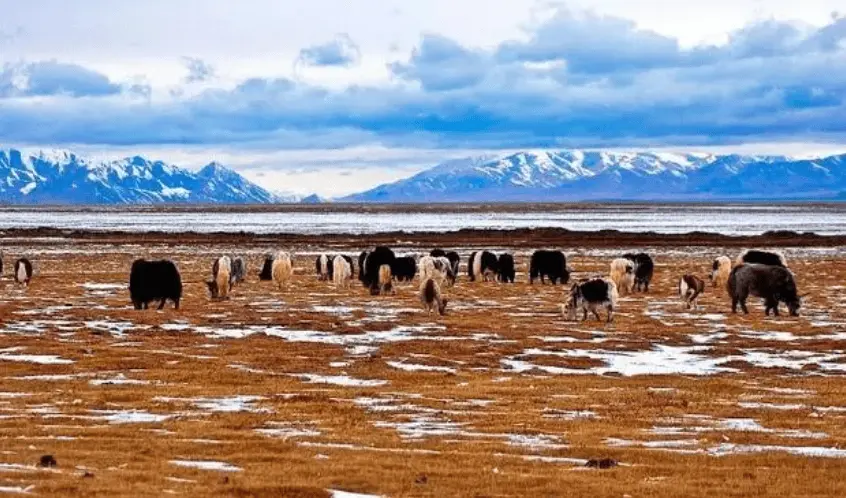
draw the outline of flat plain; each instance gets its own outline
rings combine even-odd
[[[691,496],[846,496],[846,305],[846,254],[838,244],[799,236],[759,241],[784,250],[806,300],[801,317],[766,317],[756,301],[749,316],[731,315],[725,290],[708,287],[697,311],[684,310],[676,295],[677,278],[688,271],[706,278],[714,256],[739,253],[739,245],[755,242],[700,235],[692,239],[636,237],[557,238],[556,233],[468,234],[368,237],[265,237],[175,234],[165,235],[8,236],[1,241],[6,268],[0,288],[0,492],[53,496],[343,496],[339,491],[381,496]],[[321,252],[356,254],[377,242],[390,244],[398,254],[423,253],[434,247],[458,250],[462,257],[481,247],[515,252],[518,284],[469,283],[464,275],[444,293],[450,300],[447,316],[427,315],[418,302],[416,284],[399,284],[396,296],[372,296],[356,281],[346,290],[315,279],[313,258]],[[633,248],[651,252],[658,266],[650,293],[623,296],[614,324],[566,321],[559,310],[566,287],[526,283],[526,265],[532,249],[542,246],[564,249],[576,278],[606,273],[611,258]],[[181,270],[185,293],[181,309],[135,311],[126,291],[130,263],[137,257],[173,259]],[[239,253],[249,257],[249,278],[225,301],[210,301],[205,286],[214,256]],[[296,253],[294,283],[282,291],[256,277],[263,254],[276,248]],[[30,289],[21,289],[10,281],[10,265],[19,254],[32,258],[37,271]],[[611,469],[586,468],[587,460],[607,458],[620,463]],[[56,467],[39,467],[39,458],[49,454],[57,461]]]

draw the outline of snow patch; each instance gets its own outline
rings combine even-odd
[[[191,468],[210,471],[229,472],[241,472],[243,469],[228,463],[219,461],[203,460],[170,460],[169,463],[179,467]]]

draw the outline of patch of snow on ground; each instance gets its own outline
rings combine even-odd
[[[105,385],[145,385],[150,383],[150,381],[133,379],[127,378],[123,373],[119,373],[112,378],[98,379],[89,380],[89,384],[98,386]]]
[[[570,421],[584,419],[594,419],[599,418],[596,412],[588,410],[562,410],[545,408],[543,418],[566,420]]]
[[[465,424],[446,420],[442,420],[427,416],[419,416],[410,420],[402,422],[392,422],[378,421],[374,423],[374,426],[380,428],[392,428],[396,430],[404,440],[420,440],[428,437],[437,436],[460,435]]]
[[[115,410],[91,410],[90,412],[96,415],[112,424],[145,423],[160,423],[172,417],[170,415],[156,414],[138,410],[127,410],[123,411]]]
[[[84,322],[85,326],[89,329],[108,333],[118,337],[123,336],[128,331],[137,328],[143,329],[148,327],[140,327],[135,324],[136,323],[125,321],[96,320],[98,321],[88,321]]]
[[[288,374],[289,376],[299,378],[309,383],[318,383],[342,386],[345,387],[376,387],[389,384],[387,380],[373,379],[358,379],[344,375],[335,375],[329,376],[306,373],[299,373],[297,374]]]
[[[75,361],[52,355],[9,354],[11,353],[24,350],[22,347],[14,347],[0,350],[0,361],[24,362],[45,365],[71,364]]]
[[[631,351],[571,350],[552,351],[537,349],[527,349],[520,355],[501,360],[502,364],[512,371],[520,373],[535,370],[553,374],[588,374],[601,375],[609,373],[617,373],[625,376],[648,375],[709,375],[722,372],[731,372],[735,369],[718,366],[727,360],[723,358],[713,358],[696,353],[709,349],[701,347],[685,347],[657,345],[651,350]],[[537,356],[548,355],[569,358],[586,358],[604,361],[607,366],[578,369],[534,364],[518,359],[522,356]]]
[[[647,431],[653,434],[664,435],[689,435],[710,432],[728,431],[733,432],[744,432],[772,434],[780,437],[793,438],[823,439],[829,437],[826,433],[792,429],[776,429],[764,427],[754,419],[744,418],[734,418],[716,419],[703,415],[699,416],[689,415],[681,419],[664,419],[663,422],[670,424],[692,420],[696,421],[700,425],[671,425],[657,426]]]
[[[708,449],[708,454],[715,456],[720,456],[749,453],[785,452],[791,454],[800,456],[822,458],[846,458],[846,449],[818,447],[800,447],[769,445],[760,445],[738,444],[725,443]]]
[[[394,368],[410,372],[417,372],[421,371],[432,372],[442,372],[456,374],[457,370],[453,368],[449,367],[407,363],[403,361],[388,361],[385,363]]]
[[[215,461],[183,460],[170,460],[169,463],[176,466],[188,468],[193,468],[202,470],[226,472],[239,472],[243,470],[241,468],[225,462]]]
[[[383,498],[379,495],[375,495],[356,493],[338,490],[333,490],[329,490],[332,498]]]
[[[152,401],[167,403],[179,402],[192,404],[198,409],[211,412],[232,413],[241,412],[264,413],[270,412],[270,410],[253,406],[254,402],[266,399],[265,397],[257,396],[241,395],[243,396],[234,396],[214,398],[189,398],[155,397]]]
[[[14,486],[0,486],[0,493],[13,494],[31,494],[35,488],[34,484],[26,487]]]

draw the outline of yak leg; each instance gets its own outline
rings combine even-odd
[[[609,304],[608,306],[607,304],[607,318],[606,322],[609,323],[613,322],[613,305]]]
[[[773,311],[774,316],[779,316],[779,312],[778,308],[779,302],[777,299],[769,299],[771,300],[767,300],[767,307]]]

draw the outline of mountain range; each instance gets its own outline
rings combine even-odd
[[[280,197],[250,182],[234,171],[218,163],[213,162],[194,172],[158,161],[153,161],[137,156],[111,161],[98,162],[85,159],[67,151],[41,151],[25,153],[15,149],[0,150],[0,202],[11,204],[144,204],[167,203],[226,203],[237,204],[278,202]]]
[[[408,178],[340,199],[351,202],[493,202],[616,201],[621,200],[664,201],[798,200],[846,200],[846,154],[815,159],[794,159],[784,156],[768,156],[656,153],[593,152],[574,150],[552,151],[543,150],[474,157],[446,162]]]
[[[781,156],[686,154],[650,152],[600,152],[573,150],[533,150],[487,155],[447,161],[410,177],[336,200],[346,202],[387,203],[484,202],[626,201],[846,200],[846,154],[813,159],[798,159]],[[196,172],[138,156],[111,161],[91,161],[68,151],[40,151],[0,150],[0,204],[155,204],[159,203],[208,204],[256,204],[286,202],[321,203],[331,200],[316,195],[304,196],[269,191],[249,181],[233,170],[213,161]]]

